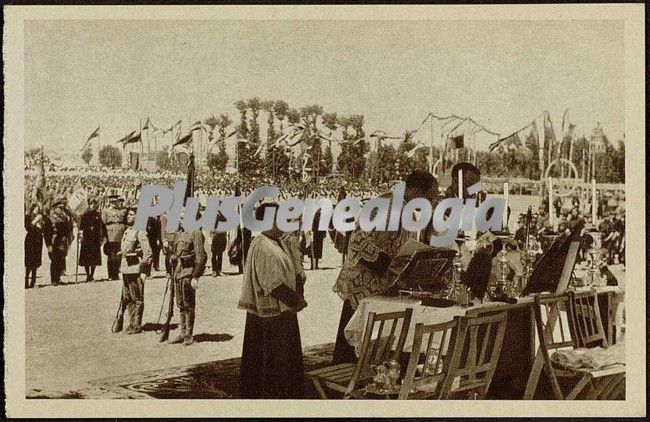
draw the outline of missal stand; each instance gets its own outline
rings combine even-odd
[[[441,301],[440,306],[450,306],[453,302],[435,297],[435,293],[440,293],[446,289],[456,251],[448,248],[437,248],[420,244],[415,252],[409,255],[403,254],[401,249],[389,270],[396,274],[395,285],[399,292],[400,296],[408,296],[427,300],[434,299]],[[407,248],[411,245],[406,244]]]

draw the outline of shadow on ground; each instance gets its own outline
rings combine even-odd
[[[224,342],[233,339],[233,336],[229,334],[214,334],[202,333],[193,336],[193,340],[198,343],[205,342]]]
[[[144,332],[152,332],[150,331],[158,332],[162,330],[163,326],[163,324],[159,323],[146,323],[141,327]],[[173,323],[171,324],[170,325],[170,330],[174,330],[179,327],[177,323]]]

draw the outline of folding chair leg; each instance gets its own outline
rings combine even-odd
[[[328,398],[321,384],[319,379],[317,377],[313,377],[312,380],[313,383],[318,393],[322,399],[328,399]]]
[[[601,394],[600,398],[605,399],[611,399],[612,393],[618,388],[622,381],[624,382],[625,377],[622,373],[613,377],[614,379],[604,390]]]
[[[605,391],[609,391],[614,386],[618,383],[618,376],[612,376],[604,379],[599,379],[596,386],[587,394],[586,399],[591,400],[595,400],[599,399],[605,395]]]
[[[584,388],[587,385],[591,378],[589,374],[585,374],[578,382],[576,385],[567,396],[565,400],[574,400],[577,396]]]
[[[626,382],[626,378],[624,374],[621,374],[621,375],[617,383],[612,387],[611,391],[609,391],[607,396],[606,399],[610,400],[614,400],[619,399],[622,394],[624,400],[624,395]]]
[[[542,370],[544,366],[544,360],[541,352],[538,350],[534,359],[530,374],[527,383],[523,399],[526,400],[532,400],[534,396],[537,389],[538,383]]]

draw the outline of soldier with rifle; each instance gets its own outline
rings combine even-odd
[[[152,253],[146,231],[142,230],[138,230],[133,227],[136,213],[136,207],[129,208],[126,218],[127,227],[122,238],[120,250],[120,254],[124,259],[122,263],[121,270],[123,277],[123,284],[121,304],[120,309],[123,315],[124,309],[128,310],[129,324],[125,331],[126,334],[137,334],[142,332],[142,319],[144,307],[144,279],[152,260]]]
[[[109,195],[109,206],[102,211],[102,220],[106,228],[106,243],[104,243],[104,252],[107,256],[108,279],[115,280],[119,279],[120,257],[119,251],[120,243],[126,227],[125,222],[126,212],[121,205],[122,199],[117,195]]]
[[[168,342],[172,344],[183,343],[187,346],[193,344],[193,329],[195,318],[195,299],[199,278],[204,274],[207,258],[204,242],[204,236],[200,230],[184,231],[182,220],[175,237],[171,255],[173,292],[175,292],[176,302],[179,309],[180,331],[178,336]],[[166,325],[167,332],[170,324]]]

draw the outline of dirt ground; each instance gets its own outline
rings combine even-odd
[[[103,280],[85,283],[85,275],[79,274],[79,283],[74,285],[74,253],[69,255],[67,275],[61,281],[71,284],[53,287],[49,285],[49,262],[41,267],[36,289],[26,290],[25,302],[26,320],[26,390],[67,391],[84,388],[92,380],[144,371],[194,364],[237,357],[241,355],[244,328],[245,312],[236,308],[241,290],[241,275],[234,275],[236,269],[226,264],[224,270],[231,275],[211,276],[211,268],[207,269],[197,292],[196,319],[194,333],[196,341],[192,346],[159,344],[157,332],[148,330],[138,335],[113,334],[110,329],[118,308],[122,281],[106,281],[106,265],[98,268],[95,277]],[[299,320],[303,347],[331,342],[335,340],[342,302],[331,290],[340,269],[340,256],[327,239],[320,271],[307,271],[308,281],[304,293],[309,306],[299,314]],[[167,280],[163,272],[157,272],[145,284],[145,304],[143,324],[155,324],[158,320]]]

